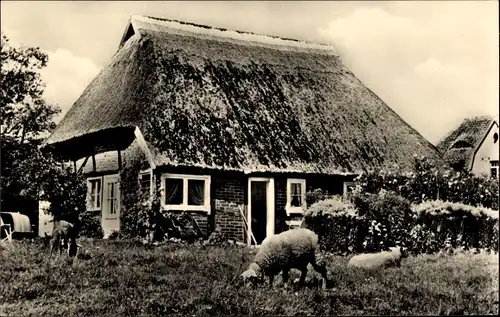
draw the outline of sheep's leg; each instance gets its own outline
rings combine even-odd
[[[284,268],[282,274],[283,284],[287,285],[286,284],[288,283],[289,277],[289,269],[285,268],[285,270]]]
[[[323,279],[323,288],[326,288],[326,284],[328,283],[327,271],[326,266],[322,264],[320,265],[315,262],[317,261],[312,261],[311,263],[314,269],[319,273],[320,273]]]
[[[270,274],[272,275],[269,275],[269,288],[272,288],[273,286],[274,278],[274,274]]]
[[[54,233],[52,238],[51,241],[50,248],[49,259],[51,256],[53,251],[57,252],[59,250],[60,246],[60,238],[58,234],[56,233]]]
[[[307,266],[300,268],[300,270],[301,274],[299,279],[298,286],[301,287],[304,285],[306,276],[307,274]]]
[[[51,258],[52,253],[55,246],[56,240],[52,239],[50,242],[50,246],[49,259]]]
[[[63,250],[67,249],[67,241],[66,237],[63,236],[61,240],[62,244],[62,246],[60,243],[59,248],[59,252],[60,256],[63,252]]]

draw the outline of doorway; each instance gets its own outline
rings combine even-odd
[[[274,213],[274,179],[270,178],[249,178],[248,189],[248,225],[249,227],[247,239],[249,245],[256,245],[251,236],[252,233],[258,246],[260,245],[265,238],[274,234],[274,225],[275,220]]]
[[[120,198],[119,179],[119,175],[105,175],[103,178],[103,192],[102,215],[102,227],[104,234],[104,238],[106,238],[114,231],[119,231],[120,227]]]

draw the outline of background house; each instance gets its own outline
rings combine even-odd
[[[464,169],[473,173],[478,176],[483,175],[498,178],[499,144],[499,128],[498,123],[493,116],[479,116],[465,119],[458,127],[447,135],[438,143],[437,147],[442,154],[445,160],[456,169]]]
[[[305,194],[308,189],[321,188],[333,194],[343,194],[357,174],[372,168],[411,167],[413,154],[418,154],[440,159],[438,151],[372,92],[362,84],[344,64],[331,46],[236,31],[231,31],[175,21],[141,16],[132,16],[126,28],[117,51],[108,64],[89,85],[45,143],[45,149],[75,163],[75,169],[87,174],[89,193],[89,209],[102,214],[102,225],[106,235],[120,228],[120,196],[118,171],[132,161],[142,161],[141,183],[152,191],[161,190],[163,209],[173,211],[188,211],[193,215],[204,232],[208,234],[216,225],[232,238],[250,243],[250,231],[259,243],[267,236],[297,223],[306,208]],[[244,230],[246,221],[250,230]]]

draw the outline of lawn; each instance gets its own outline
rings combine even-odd
[[[404,259],[400,268],[371,271],[349,268],[346,257],[329,257],[329,268],[335,278],[334,289],[321,290],[314,281],[319,277],[310,270],[306,287],[298,291],[283,288],[281,277],[275,279],[275,288],[244,286],[239,277],[253,257],[255,251],[244,247],[223,247],[167,244],[147,247],[131,242],[81,240],[86,256],[74,260],[63,257],[47,260],[47,245],[41,242],[18,242],[0,245],[0,316],[46,316],[163,315],[167,314],[186,315],[401,315],[458,314],[498,314],[499,284],[498,255],[478,254],[459,254],[451,256],[420,256]],[[291,279],[298,277],[299,273],[292,270]]]

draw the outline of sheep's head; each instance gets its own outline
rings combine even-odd
[[[245,282],[249,281],[253,284],[256,284],[262,282],[262,273],[260,268],[257,264],[253,263],[252,263],[246,271],[241,274],[241,276]]]
[[[408,252],[406,248],[398,246],[399,247],[390,247],[391,252],[394,252],[400,254],[400,258],[407,258],[408,256]]]

